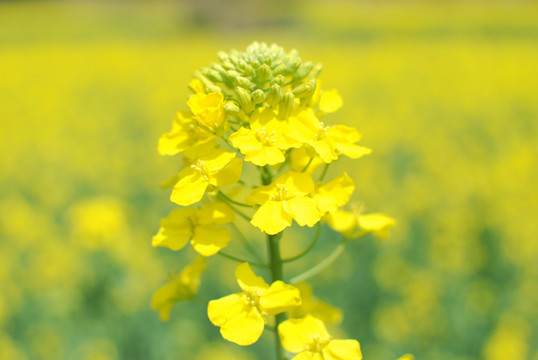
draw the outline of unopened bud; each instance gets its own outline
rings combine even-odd
[[[274,83],[279,85],[282,86],[284,85],[286,81],[286,77],[282,75],[279,75],[275,77],[273,81]]]
[[[210,69],[210,70],[207,71],[206,75],[208,79],[214,82],[222,82],[223,80],[222,76],[218,71]]]
[[[247,90],[241,87],[237,87],[236,86],[235,91],[237,98],[237,100],[243,111],[248,114],[249,113],[253,110],[254,110],[254,104],[253,104],[251,96]]]
[[[301,64],[301,59],[297,57],[293,58],[291,58],[286,67],[286,73],[290,74],[295,73]]]
[[[283,98],[279,106],[279,110],[278,117],[283,120],[287,119],[293,112],[294,111],[295,103],[295,97],[291,91],[288,91],[284,97]]]
[[[218,59],[222,62],[224,63],[224,62],[228,61],[229,57],[228,56],[225,52],[221,51],[220,50],[217,54]]]
[[[312,78],[317,78],[320,74],[323,68],[323,65],[320,63],[319,63],[315,65],[310,74]]]
[[[279,104],[282,97],[282,93],[281,88],[278,84],[273,84],[270,88],[267,94],[266,101],[270,106],[275,106]]]
[[[241,110],[238,104],[232,101],[228,101],[224,106],[224,110],[228,112],[239,113]]]
[[[265,100],[265,94],[262,89],[258,89],[251,93],[251,97],[253,102],[255,105],[258,104],[263,103]]]
[[[300,66],[297,70],[294,76],[294,79],[299,80],[300,80],[306,77],[314,67],[314,63],[309,61],[300,65]]]
[[[227,61],[226,61],[224,62],[223,62],[222,66],[226,69],[231,70],[235,69],[235,67],[231,62]]]
[[[273,71],[273,76],[279,75],[283,73],[286,69],[286,65],[284,64],[280,64],[276,66]]]
[[[262,64],[258,69],[257,72],[257,76],[259,80],[264,81],[268,80],[270,78],[271,72],[270,66],[266,64]]]
[[[247,65],[247,66],[244,71],[245,75],[253,78],[256,73],[255,69],[251,65]]]
[[[296,97],[300,98],[304,98],[313,94],[315,89],[315,86],[314,86],[309,82],[307,83],[302,84],[294,89],[293,88],[293,93]]]
[[[250,80],[244,77],[240,76],[239,76],[235,78],[235,85],[238,86],[245,88],[249,88],[251,85],[251,84]]]
[[[235,80],[239,75],[240,77],[240,75],[237,71],[233,70],[230,70],[226,72],[226,77],[231,80]]]
[[[211,65],[211,68],[220,73],[225,73],[226,71],[222,65],[214,63],[214,64]]]

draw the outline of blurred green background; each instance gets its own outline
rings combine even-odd
[[[177,304],[168,323],[162,323],[148,305],[152,293],[166,278],[168,271],[182,269],[191,253],[152,248],[150,243],[161,219],[170,211],[169,192],[157,186],[181,168],[178,159],[157,156],[157,138],[169,129],[176,111],[185,109],[191,71],[215,61],[217,50],[242,49],[255,40],[298,49],[302,59],[323,62],[323,87],[339,89],[345,106],[329,120],[355,126],[364,134],[362,145],[373,148],[373,154],[355,162],[343,160],[331,170],[331,178],[347,168],[356,183],[355,201],[364,201],[369,211],[382,211],[396,218],[399,224],[385,242],[370,237],[354,242],[335,267],[311,280],[317,296],[343,309],[345,317],[338,334],[360,340],[365,359],[385,360],[410,351],[420,359],[538,360],[538,191],[535,183],[538,176],[538,4],[530,2],[492,2],[216,1],[180,2],[0,2],[0,356],[1,360],[38,359],[114,360],[119,359],[268,359],[273,335],[268,331],[258,344],[244,349],[224,341],[205,315],[205,304],[194,302]],[[212,258],[200,294],[215,299],[236,290],[232,264]],[[316,255],[285,270],[291,276],[309,267],[334,246],[335,233],[324,227]],[[313,231],[297,232],[297,242],[284,243],[284,251],[291,254],[302,246]]]

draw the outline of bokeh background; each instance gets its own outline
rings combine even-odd
[[[157,156],[157,138],[169,129],[175,112],[186,108],[187,85],[193,70],[216,61],[217,50],[242,49],[255,40],[298,49],[302,59],[323,62],[323,87],[339,89],[345,104],[329,121],[356,126],[364,135],[362,143],[375,151],[357,162],[345,160],[332,169],[331,177],[347,168],[358,186],[353,200],[366,203],[368,211],[383,211],[399,221],[385,242],[370,236],[352,243],[335,267],[312,279],[317,297],[340,307],[346,316],[336,333],[360,340],[365,359],[387,360],[410,351],[419,359],[468,360],[538,360],[538,161],[538,4],[531,2],[416,1],[223,1],[159,2],[0,2],[0,359],[80,359],[84,360],[149,359],[268,359],[272,340],[270,331],[253,347],[242,348],[224,341],[207,319],[203,302],[177,304],[170,321],[163,324],[149,307],[151,293],[163,283],[169,271],[182,269],[192,253],[150,248],[151,237],[171,208],[167,191],[157,185],[180,169],[179,160]],[[205,278],[200,295],[215,299],[235,290],[232,264],[215,257]],[[309,259],[286,270],[291,276],[313,264],[334,246],[335,234],[325,227],[316,253]],[[284,244],[288,254],[301,247],[312,233],[306,230]]]

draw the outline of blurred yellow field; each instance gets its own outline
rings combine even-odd
[[[388,240],[369,237],[351,245],[337,265],[313,280],[317,296],[343,310],[346,319],[336,333],[359,339],[365,359],[392,359],[409,352],[419,359],[471,360],[538,359],[538,207],[536,181],[538,177],[538,37],[537,6],[530,3],[388,3],[316,2],[293,5],[262,3],[257,11],[230,15],[230,21],[215,21],[219,11],[195,22],[197,9],[185,3],[89,4],[85,3],[0,3],[0,359],[216,359],[261,359],[271,346],[271,338],[246,349],[222,342],[217,330],[208,322],[204,305],[195,301],[175,306],[170,321],[163,324],[149,307],[151,295],[172,270],[180,270],[190,255],[151,248],[151,238],[173,205],[168,200],[169,192],[158,187],[180,169],[177,159],[160,157],[156,151],[158,136],[167,131],[176,112],[184,109],[192,71],[215,61],[217,50],[242,49],[256,39],[298,50],[303,59],[323,63],[323,87],[339,89],[345,104],[330,120],[357,127],[363,136],[360,142],[374,152],[354,163],[344,160],[332,169],[335,175],[348,170],[357,187],[353,198],[372,212],[382,210],[398,220]],[[210,274],[200,296],[212,296],[208,288],[233,289],[234,278],[219,278],[217,273]],[[324,227],[317,257],[332,248],[333,233]],[[308,241],[302,232],[296,243],[285,243],[282,251],[292,254]],[[210,260],[216,269],[233,269],[221,259]],[[296,264],[291,271],[297,273],[310,264]]]

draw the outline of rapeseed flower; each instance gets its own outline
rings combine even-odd
[[[301,144],[287,136],[287,124],[277,119],[275,112],[269,108],[260,108],[255,113],[250,124],[250,128],[242,127],[236,132],[230,135],[229,139],[235,147],[239,148],[241,152],[245,155],[245,161],[250,162],[258,166],[275,165],[285,161],[284,151],[292,147],[299,147]]]
[[[220,331],[224,339],[244,346],[252,344],[258,340],[264,329],[267,315],[275,315],[289,310],[301,304],[300,294],[298,289],[281,281],[275,281],[270,286],[260,277],[255,275],[248,263],[243,263],[236,268],[235,275],[242,292],[229,295],[219,299],[210,301],[208,305],[208,317],[213,324],[220,327]]]
[[[318,156],[326,163],[330,163],[338,159],[339,155],[342,154],[354,159],[359,158],[371,152],[368,148],[354,144],[359,141],[361,137],[360,133],[355,129],[351,127],[343,125],[339,125],[329,126],[319,120],[312,109],[307,107],[301,107],[288,119],[290,134],[291,137],[313,148]]]
[[[159,140],[158,145],[158,150],[161,155],[175,155],[185,151],[193,155],[201,152],[204,153],[215,146],[216,137],[199,127],[191,112],[187,111],[180,111],[177,114],[173,122],[171,131],[162,135]]]
[[[221,225],[235,222],[235,214],[225,203],[213,203],[201,209],[196,209],[192,207],[175,209],[167,218],[161,220],[161,227],[158,232],[153,238],[152,242],[153,246],[166,247],[173,250],[178,250],[184,247],[190,239],[193,248],[200,254],[204,256],[209,256],[213,255],[223,248],[227,246],[231,238],[231,233]]]
[[[310,315],[306,315],[303,319],[290,319],[285,321],[278,326],[278,331],[283,347],[288,351],[292,353],[299,353],[291,360],[362,360],[362,355],[359,342],[355,340],[334,340],[327,331],[322,321]]]
[[[368,233],[372,233],[381,239],[387,238],[389,234],[389,228],[396,225],[396,220],[384,214],[380,213],[361,214],[361,211],[349,211],[339,210],[326,216],[326,219],[330,227],[341,233],[348,238],[354,238],[359,237]]]
[[[187,100],[187,104],[192,112],[194,117],[198,123],[205,127],[214,133],[222,133],[225,129],[225,119],[226,113],[224,109],[224,98],[222,92],[214,92],[207,94],[202,92],[198,92]]]
[[[316,201],[310,195],[314,190],[314,184],[310,175],[304,173],[294,172],[291,171],[279,177],[272,184],[253,189],[249,197],[247,197],[247,202],[253,204],[261,205],[252,218],[251,223],[266,233],[271,235],[279,233],[287,227],[291,226],[293,218],[300,226],[307,226],[312,227],[319,221],[322,215],[318,208]]]
[[[176,302],[192,299],[198,291],[200,284],[200,278],[202,273],[206,268],[205,258],[202,256],[198,256],[195,260],[188,265],[178,274],[171,274],[167,282],[157,290],[154,293],[151,300],[151,308],[159,311],[159,315],[161,320],[165,321],[169,320],[171,310]]]
[[[341,323],[343,316],[342,311],[336,307],[315,297],[311,286],[304,281],[294,285],[299,289],[302,301],[301,305],[290,310],[290,318],[301,318],[309,314],[311,314],[325,323],[337,324]]]
[[[333,213],[337,211],[338,207],[345,205],[349,200],[355,188],[353,180],[349,177],[347,173],[344,173],[343,175],[334,179],[326,184],[317,187],[312,197],[316,202],[320,211],[323,215],[327,213]]]
[[[214,148],[213,150],[192,160],[191,164],[183,169],[178,176],[179,180],[174,187],[170,198],[172,202],[183,206],[187,206],[195,203],[201,200],[209,186],[215,187],[232,185],[238,181],[241,175],[242,169],[242,160],[235,157],[235,153],[229,152],[219,148]]]

